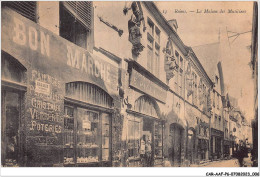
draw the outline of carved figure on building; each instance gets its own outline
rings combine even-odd
[[[142,10],[141,3],[135,1],[131,3],[131,7],[125,7],[123,11],[125,15],[127,14],[128,10],[130,10],[132,9],[133,14],[132,14],[130,19],[128,22],[129,40],[133,45],[132,49],[132,53],[137,56],[142,52],[144,47],[141,42],[142,34],[140,28],[142,22],[143,26],[143,31],[145,31],[146,30],[145,23]]]
[[[174,73],[178,68],[178,66],[176,62],[176,57],[175,59],[174,54],[172,46],[170,40],[167,43],[166,47],[163,51],[165,55],[165,66],[166,76],[167,80],[169,80],[174,77]]]

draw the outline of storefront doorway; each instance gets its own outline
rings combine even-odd
[[[64,166],[69,166],[92,167],[102,166],[104,167],[111,166],[112,162],[111,151],[111,140],[112,134],[111,129],[112,121],[111,117],[112,97],[100,88],[93,84],[82,82],[74,82],[66,84],[66,92],[65,105],[64,112],[65,110],[64,127]]]
[[[20,128],[21,116],[21,109],[24,92],[26,92],[27,88],[25,85],[26,68],[16,59],[7,53],[1,50],[1,75],[2,73],[1,82],[2,80],[1,87],[2,88],[1,95],[1,102],[2,100],[1,107],[2,111],[1,112],[1,158],[2,166],[20,166],[22,162],[18,159],[21,157],[23,152],[19,149],[21,148],[20,144],[21,132]]]
[[[21,103],[20,105],[21,96],[22,95],[17,92],[4,90],[2,90],[2,108],[1,123],[2,127],[1,138],[1,145],[2,161],[2,165],[5,166],[14,166],[18,165],[19,160],[18,155],[19,157],[19,131],[20,127]]]
[[[158,106],[155,101],[146,95],[145,95],[140,97],[135,101],[134,110],[127,110],[129,114],[128,117],[128,131],[127,136],[128,156],[129,166],[132,167],[141,167],[139,166],[146,167],[156,166],[162,165],[163,153],[162,146],[163,148],[163,126],[162,122],[159,118]]]
[[[179,125],[174,123],[170,125],[170,140],[171,148],[169,154],[171,162],[172,160],[173,166],[180,166],[181,164],[181,154],[183,146],[183,133],[184,129]]]
[[[195,162],[196,149],[194,148],[196,147],[195,144],[196,137],[195,130],[192,128],[191,127],[188,131],[188,158],[190,162],[190,164],[194,164]]]

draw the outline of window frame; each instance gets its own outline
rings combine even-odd
[[[74,137],[73,152],[73,163],[62,163],[66,166],[71,165],[80,165],[86,166],[90,165],[94,163],[98,164],[107,163],[105,162],[111,163],[112,161],[112,114],[110,110],[101,110],[98,108],[88,108],[90,107],[80,105],[65,99],[64,107],[64,111],[65,111],[65,107],[68,107],[73,109],[74,118],[74,127],[73,132],[74,130],[73,139]],[[85,162],[81,163],[77,162],[78,146],[78,130],[79,132],[78,123],[79,118],[78,115],[78,109],[82,109],[86,111],[91,111],[89,112],[97,113],[98,115],[99,122],[98,123],[98,132],[97,132],[99,137],[98,144],[98,148],[97,152],[98,160],[97,162]],[[102,118],[103,120],[102,114],[108,114],[109,116],[109,156],[108,160],[103,161],[103,146],[102,142],[103,134],[103,127]]]
[[[160,67],[160,33],[161,33],[159,29],[149,17],[147,17],[147,23],[148,27],[147,34],[147,58],[147,70],[157,77],[159,77]],[[151,52],[152,57],[148,55],[148,52]],[[155,36],[158,36],[158,40],[157,42],[157,37]]]

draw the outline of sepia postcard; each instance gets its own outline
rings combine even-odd
[[[80,167],[166,167],[162,168],[140,168],[150,172],[142,173],[149,176],[152,169],[167,170],[168,175],[174,176],[173,170],[181,169],[188,176],[186,169],[204,169],[210,166],[200,175],[209,176],[260,176],[258,166],[258,1],[117,1],[1,1],[1,170],[18,170],[24,168],[7,168],[11,167],[62,167],[61,171],[68,168],[76,170]],[[243,171],[232,170],[225,173],[221,171],[213,172],[214,167],[237,167]],[[133,175],[130,172],[123,175]]]

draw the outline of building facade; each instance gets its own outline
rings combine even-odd
[[[167,21],[153,2],[117,2],[116,6],[110,2],[75,2],[8,2],[2,3],[2,45],[1,51],[2,63],[2,144],[2,166],[101,166],[105,167],[186,166],[203,163],[209,160],[218,159],[229,154],[231,133],[238,124],[230,119],[230,109],[224,105],[224,82],[221,64],[217,59],[212,68],[206,68],[205,57],[201,56],[201,49],[188,47],[183,43],[178,34],[178,25],[176,20]],[[211,56],[218,58],[217,50],[212,50]],[[219,46],[214,44],[212,49]]]
[[[121,128],[112,128],[112,122],[118,122],[120,110],[120,97],[117,89],[119,72],[118,61],[112,60],[105,57],[101,58],[93,54],[93,2],[4,2],[2,8],[2,82],[2,165],[8,166],[112,166],[112,140],[116,140],[117,131]],[[83,17],[80,13],[81,9],[87,12]],[[74,7],[80,5],[80,9]],[[28,11],[23,11],[24,7]]]

